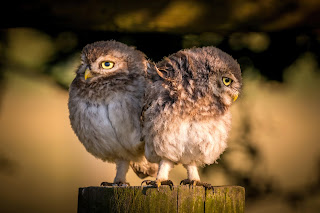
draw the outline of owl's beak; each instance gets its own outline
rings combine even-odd
[[[89,68],[88,68],[85,70],[84,77],[86,81],[88,78],[94,77],[93,76]]]
[[[236,93],[232,95],[233,101],[234,103],[236,101],[238,97],[238,93]]]

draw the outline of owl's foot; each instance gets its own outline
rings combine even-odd
[[[189,185],[189,187],[192,186],[192,187],[197,186],[202,186],[206,189],[213,189],[213,186],[211,184],[202,182],[195,180],[193,180],[185,179],[181,181],[180,184],[180,185],[184,184],[182,185]]]
[[[130,184],[126,182],[116,182],[112,183],[108,182],[103,182],[99,185],[102,186],[130,186]]]
[[[159,192],[159,187],[162,185],[169,185],[172,190],[173,184],[174,183],[170,180],[162,180],[164,181],[158,180],[153,181],[149,180],[145,180],[141,183],[141,187],[144,183],[147,185],[153,186],[158,189]]]

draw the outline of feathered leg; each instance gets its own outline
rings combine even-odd
[[[173,164],[171,161],[167,160],[161,160],[159,166],[159,168],[156,180],[154,181],[149,180],[145,180],[140,184],[146,183],[146,185],[150,185],[154,186],[159,189],[160,186],[163,185],[169,185],[170,187],[173,186],[173,182],[170,180],[168,180],[169,173],[172,168],[173,168]]]
[[[128,171],[130,162],[126,160],[116,160],[116,176],[113,183],[106,182],[102,182],[101,185],[102,186],[130,186],[130,184],[126,182],[126,175]]]
[[[188,179],[185,179],[180,182],[180,186],[182,184],[184,185],[189,184],[189,186],[202,186],[208,189],[212,189],[212,188],[211,184],[207,183],[200,182],[200,177],[198,171],[198,169],[195,163],[190,163],[192,164],[186,165],[183,166],[187,169]]]

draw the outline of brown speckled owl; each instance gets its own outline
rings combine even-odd
[[[242,81],[240,66],[231,56],[214,47],[204,47],[202,48],[194,48],[180,51],[165,58],[154,66],[149,68],[148,73],[151,73],[150,84],[147,85],[143,126],[144,126],[143,133],[145,141],[145,146],[146,158],[151,162],[160,163],[156,181],[143,181],[149,184],[158,187],[162,184],[173,184],[168,178],[169,172],[175,164],[183,164],[187,171],[188,179],[181,181],[185,184],[200,185],[209,187],[209,184],[201,183],[197,168],[214,163],[227,147],[227,138],[231,123],[231,116],[229,108],[237,98],[240,92]],[[157,72],[158,76],[151,74]]]
[[[117,171],[116,176],[113,183],[102,182],[102,185],[126,185],[126,174],[130,165],[139,177],[143,178],[149,175],[155,176],[157,171],[157,164],[151,164],[144,158],[144,144],[141,140],[141,130],[140,119],[143,103],[143,98],[146,84],[145,77],[147,66],[147,61],[143,53],[122,43],[114,41],[100,41],[88,45],[84,47],[81,55],[81,64],[76,72],[76,76],[70,86],[68,103],[71,125],[74,131],[88,152],[104,161],[115,162]]]

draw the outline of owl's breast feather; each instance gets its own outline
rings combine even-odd
[[[140,132],[139,116],[132,116],[139,113],[133,113],[136,109],[126,102],[125,99],[115,98],[111,98],[108,102],[100,103],[94,103],[82,100],[79,100],[75,103],[68,105],[73,105],[73,113],[70,113],[71,124],[80,141],[81,141],[87,150],[95,156],[102,159],[111,161],[115,158],[121,158],[125,159],[129,158],[131,160],[140,157],[142,144],[140,140],[141,137]]]
[[[147,121],[152,122],[145,126],[153,128],[143,130],[144,131],[146,142],[146,152],[148,160],[166,158],[176,163],[189,164],[193,162],[200,166],[207,164],[211,164],[215,162],[227,147],[227,138],[231,123],[231,114],[228,112],[222,116],[204,120],[181,119],[183,117],[175,116],[171,114],[160,114],[153,119]]]

